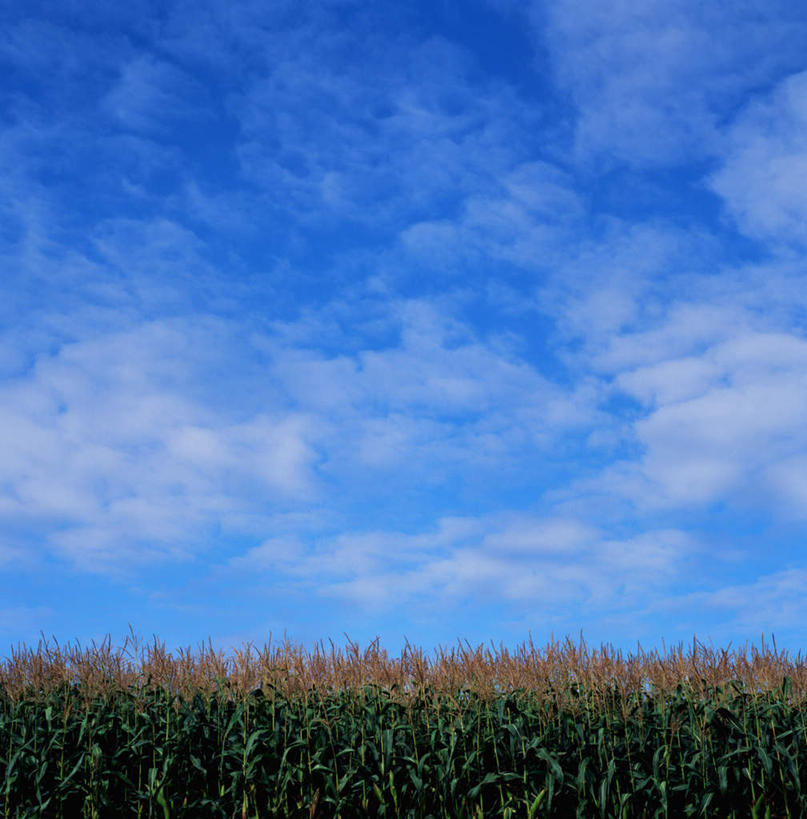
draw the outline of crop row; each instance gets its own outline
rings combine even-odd
[[[294,697],[265,684],[245,697],[228,696],[225,690],[184,695],[153,685],[88,697],[79,685],[66,685],[35,696],[11,696],[0,687],[0,815],[7,817],[320,817],[645,816],[774,817],[807,815],[807,721],[803,707],[794,701],[791,681],[787,678],[776,691],[749,691],[740,681],[698,692],[681,682],[673,691],[626,694],[617,687],[592,691],[571,682],[565,689],[521,690],[483,697],[466,688],[450,694],[427,685],[403,698],[377,684],[354,689],[315,688]]]

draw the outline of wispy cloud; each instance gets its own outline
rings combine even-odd
[[[803,137],[807,124],[807,71],[788,76],[770,93],[749,103],[733,122],[726,137],[727,146],[721,167],[711,178],[712,187],[725,201],[727,210],[748,235],[786,246],[796,243],[803,247],[806,238],[805,221],[807,214],[807,155]]]
[[[323,597],[336,597],[380,614],[399,606],[436,608],[436,600],[450,618],[471,601],[507,603],[513,615],[529,611],[534,617],[557,613],[557,607],[586,605],[590,613],[616,612],[642,606],[677,582],[698,548],[689,534],[673,530],[652,531],[629,539],[606,539],[596,527],[573,518],[545,517],[521,513],[498,513],[484,517],[441,518],[433,529],[412,535],[388,531],[352,532],[306,545],[298,540],[272,539],[229,561],[221,572],[271,576],[281,572],[293,584]]]
[[[746,496],[774,488],[766,478],[767,471],[796,452],[803,452],[807,446],[801,419],[807,409],[805,366],[807,362],[807,342],[792,335],[743,335],[708,352],[702,359],[715,368],[703,394],[662,404],[635,426],[637,433],[646,450],[641,470],[660,491],[652,495],[662,500],[706,503],[730,496],[744,489]],[[642,375],[633,373],[634,383],[641,387]],[[651,370],[647,373],[652,379],[658,375]]]
[[[551,54],[560,85],[571,94],[578,108],[576,150],[601,162],[619,161],[644,166],[686,163],[715,155],[718,150],[720,126],[746,94],[800,66],[807,30],[807,17],[788,3],[747,2],[740,7],[707,6],[688,0],[661,3],[601,2],[587,2],[584,14],[576,2],[535,3],[533,15],[538,35]]]
[[[193,396],[194,385],[199,386],[200,369],[210,362],[203,349],[194,354],[199,339],[222,333],[222,327],[210,322],[154,323],[126,332],[63,346],[54,356],[41,356],[30,374],[9,382],[3,389],[2,415],[4,510],[6,519],[28,520],[39,529],[47,530],[51,547],[85,569],[109,571],[183,552],[206,528],[244,506],[238,497],[304,496],[310,489],[310,466],[314,456],[306,417],[270,406],[242,420]]]
[[[356,470],[386,474],[398,485],[416,477],[432,484],[468,468],[499,469],[508,458],[515,468],[523,465],[524,453],[550,447],[557,436],[591,423],[595,397],[589,390],[559,390],[518,357],[475,340],[469,328],[436,312],[427,302],[391,305],[391,318],[399,328],[400,342],[387,349],[366,349],[351,355],[333,356],[253,331],[246,339],[230,321],[210,317],[145,323],[124,331],[64,344],[52,355],[40,355],[31,371],[7,382],[3,390],[4,481],[9,493],[4,506],[7,515],[50,523],[52,545],[81,566],[106,570],[152,559],[161,552],[180,555],[215,521],[272,504],[277,508],[318,499],[327,481],[347,486]],[[228,375],[227,363],[239,355],[254,357],[250,365]],[[228,394],[217,392],[228,381]]]
[[[807,589],[807,575],[802,569],[787,569],[759,577],[752,582],[727,585],[712,591],[676,596],[651,607],[650,612],[657,611],[663,612],[665,616],[678,618],[682,629],[694,630],[705,627],[699,623],[708,623],[709,632],[714,639],[726,644],[738,634],[747,635],[746,640],[753,643],[759,634],[778,634],[780,644],[799,639],[807,611],[805,607],[805,593]]]
[[[102,104],[124,128],[158,135],[165,124],[184,119],[194,120],[199,125],[211,116],[208,110],[205,88],[185,72],[165,61],[148,54],[137,54],[121,68],[119,80],[104,97]]]

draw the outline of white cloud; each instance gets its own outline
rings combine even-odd
[[[658,402],[663,405],[675,403],[703,395],[720,377],[720,370],[714,362],[693,356],[687,356],[621,373],[616,379],[616,384],[620,389],[647,404]]]
[[[807,34],[804,15],[788,4],[749,2],[739,5],[703,4],[690,0],[658,0],[639,4],[626,0],[592,0],[582,10],[576,1],[534,3],[534,22],[543,47],[549,50],[560,85],[570,93],[578,108],[577,147],[583,156],[609,157],[638,166],[687,162],[714,154],[719,147],[718,125],[747,91],[764,85],[800,63]]]
[[[672,581],[680,572],[680,560],[694,549],[692,536],[679,530],[671,529],[645,532],[634,537],[622,540],[607,541],[601,546],[600,557],[620,579],[627,584],[646,583],[649,576],[651,582],[662,585],[665,580]]]
[[[651,608],[669,617],[673,613],[681,619],[683,628],[692,628],[696,622],[712,617],[718,618],[711,631],[716,639],[723,640],[737,634],[748,635],[794,635],[797,639],[803,632],[803,625],[807,616],[807,572],[797,568],[790,568],[760,576],[751,582],[740,582],[708,591],[672,596]]]
[[[330,462],[361,462],[365,467],[405,469],[405,474],[431,475],[430,482],[438,480],[444,469],[486,462],[502,466],[522,452],[550,446],[568,430],[587,426],[594,420],[595,393],[584,385],[569,391],[557,387],[514,353],[475,338],[467,326],[452,319],[425,300],[390,302],[387,309],[399,328],[399,344],[382,349],[364,349],[351,356],[329,357],[318,350],[287,346],[286,340],[266,338],[260,344],[271,355],[273,376],[301,410],[319,417]]]
[[[641,324],[651,324],[647,329],[631,328],[620,334],[616,334],[606,341],[601,351],[593,354],[593,364],[605,372],[616,372],[648,362],[654,364],[660,361],[675,359],[688,353],[697,354],[743,330],[745,325],[752,325],[752,319],[745,311],[732,304],[687,301],[679,302],[672,301],[666,309],[665,320],[649,322],[645,319]]]
[[[121,66],[119,80],[103,99],[102,104],[125,128],[151,135],[159,134],[170,124],[174,124],[180,119],[203,121],[211,116],[206,109],[210,105],[205,89],[181,68],[153,55],[141,52],[137,53]]]
[[[598,534],[594,528],[575,520],[559,519],[549,519],[537,521],[533,518],[525,517],[514,521],[499,531],[485,536],[482,543],[484,548],[498,554],[531,556],[568,554],[579,550],[592,542]]]
[[[91,237],[95,253],[101,258],[103,266],[96,276],[84,285],[89,294],[126,304],[131,309],[131,301],[135,300],[138,312],[152,314],[165,305],[186,308],[189,286],[194,285],[195,299],[207,301],[206,306],[212,306],[216,276],[209,262],[205,259],[204,244],[191,230],[169,219],[156,217],[148,220],[114,218],[102,220],[96,225]]]
[[[742,333],[708,349],[700,358],[673,358],[619,375],[618,386],[651,406],[651,412],[634,423],[634,431],[644,451],[637,468],[645,504],[671,505],[706,504],[748,492],[799,497],[801,482],[787,465],[807,451],[807,435],[802,424],[807,408],[807,343],[802,338],[782,333]],[[796,482],[787,489],[787,475]]]
[[[807,447],[800,419],[807,410],[807,350],[802,332],[803,290],[797,283],[803,275],[797,262],[727,269],[709,241],[698,259],[700,241],[662,224],[626,227],[615,222],[599,242],[591,242],[559,268],[540,292],[541,309],[557,319],[562,356],[572,372],[598,374],[603,396],[636,402],[609,413],[614,447],[625,447],[619,461],[603,464],[600,476],[579,476],[551,496],[570,502],[577,492],[594,504],[594,497],[628,500],[640,514],[665,509],[698,508],[721,502],[788,517],[801,517],[802,482],[795,467]],[[605,443],[603,430],[594,432]]]
[[[691,535],[675,530],[648,531],[634,538],[609,540],[594,526],[575,518],[504,512],[479,517],[441,518],[432,529],[412,534],[391,531],[353,532],[314,541],[301,555],[295,542],[293,562],[283,555],[284,542],[272,542],[233,559],[223,571],[283,573],[299,590],[315,589],[318,596],[344,599],[379,612],[409,604],[433,606],[437,600],[445,613],[472,600],[505,603],[515,612],[528,611],[533,615],[553,613],[553,605],[586,605],[590,615],[642,605],[677,581],[697,546]]]
[[[53,356],[41,356],[32,372],[2,386],[1,434],[4,456],[0,471],[5,518],[51,524],[50,544],[86,569],[109,570],[114,563],[143,563],[182,550],[208,526],[220,523],[226,527],[228,514],[236,514],[257,495],[266,503],[310,496],[314,436],[305,415],[267,410],[233,421],[232,411],[191,397],[198,387],[217,335],[226,344],[221,323],[185,321],[172,324],[153,322],[129,331],[65,345]]]
[[[500,180],[524,154],[514,134],[536,115],[507,86],[488,80],[482,85],[471,81],[471,61],[465,51],[438,37],[419,42],[365,38],[361,44],[365,52],[361,68],[346,53],[354,47],[349,38],[331,32],[302,29],[277,38],[268,76],[246,85],[237,109],[243,136],[238,150],[244,176],[271,192],[274,201],[281,190],[299,225],[331,225],[344,220],[371,228],[375,234],[444,215],[466,196],[498,189]],[[332,70],[323,73],[322,60],[331,60]]]
[[[282,324],[277,335],[203,316],[147,322],[119,331],[90,329],[85,339],[58,344],[53,354],[40,354],[32,369],[3,385],[0,413],[4,459],[0,472],[3,500],[0,509],[7,520],[36,521],[48,530],[47,542],[62,555],[85,568],[108,572],[113,565],[140,565],[169,556],[185,559],[195,548],[204,549],[209,527],[237,528],[252,516],[247,531],[261,535],[260,517],[305,507],[319,498],[326,485],[348,487],[358,479],[377,494],[390,482],[438,486],[449,475],[460,475],[475,464],[493,474],[517,466],[537,450],[549,448],[568,432],[591,424],[596,395],[588,389],[558,389],[504,346],[482,342],[467,326],[423,300],[387,303],[388,322],[398,328],[398,343],[385,349],[360,349],[355,354],[330,357],[320,349],[300,346],[306,331]],[[373,475],[386,477],[372,488]]]
[[[533,272],[539,259],[541,267],[564,255],[573,229],[579,226],[585,213],[585,201],[574,189],[572,179],[557,167],[545,162],[527,162],[516,165],[502,177],[500,186],[492,187],[488,192],[469,195],[464,201],[456,218],[422,221],[409,225],[400,233],[400,241],[409,257],[426,264],[438,275],[466,273],[469,268],[489,266],[493,260],[502,260]]]
[[[252,572],[271,571],[279,566],[288,570],[293,569],[294,564],[304,557],[304,546],[299,538],[294,536],[269,538],[240,556],[231,559],[227,565],[232,569]]]
[[[765,479],[772,489],[773,494],[781,500],[781,504],[792,516],[795,512],[797,516],[807,517],[803,510],[807,510],[807,454],[799,453],[790,457],[783,458],[765,469]]]
[[[664,353],[670,342],[681,346],[679,339],[653,336],[675,333],[682,335],[684,344],[691,344],[691,333],[686,325],[700,325],[703,333],[715,334],[716,307],[710,294],[706,294],[707,303],[700,303],[698,289],[703,289],[711,260],[716,256],[713,238],[696,230],[687,231],[663,221],[635,222],[607,219],[595,234],[588,234],[561,257],[537,287],[537,306],[557,324],[557,341],[569,347],[583,343],[575,366],[591,367],[608,372],[640,362],[643,356],[652,361]],[[686,311],[679,321],[665,321],[670,309]],[[646,332],[640,343],[632,344],[628,355],[619,346],[630,343],[642,331]],[[721,317],[720,326],[731,318]],[[572,359],[571,353],[564,351],[565,357]]]
[[[807,71],[790,76],[781,82],[772,93],[747,105],[734,121],[728,131],[722,168],[711,177],[711,186],[725,201],[727,209],[744,232],[753,237],[785,244],[797,243],[804,244],[807,239],[807,148],[804,137],[807,126]]]

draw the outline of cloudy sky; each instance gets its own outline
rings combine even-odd
[[[695,0],[423,0],[211,0],[111,3],[26,1],[0,5],[0,646],[36,641],[41,631],[63,641],[155,633],[170,645],[274,640],[380,640],[394,654],[407,640],[428,648],[462,639],[510,644],[570,635],[630,648],[698,638],[725,645],[773,634],[782,647],[803,645],[807,605],[807,8],[786,0],[704,4]]]

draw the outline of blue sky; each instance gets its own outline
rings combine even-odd
[[[255,2],[243,0],[133,3],[4,2],[0,17],[0,644],[35,643],[41,631],[62,641],[156,634],[173,647],[211,639],[224,649],[249,641],[380,640],[394,654],[407,639],[428,648],[462,639],[509,644],[571,635],[628,648],[699,638],[734,645],[774,633],[780,647],[802,648],[807,620],[807,55],[807,9],[790,2],[506,0]]]

